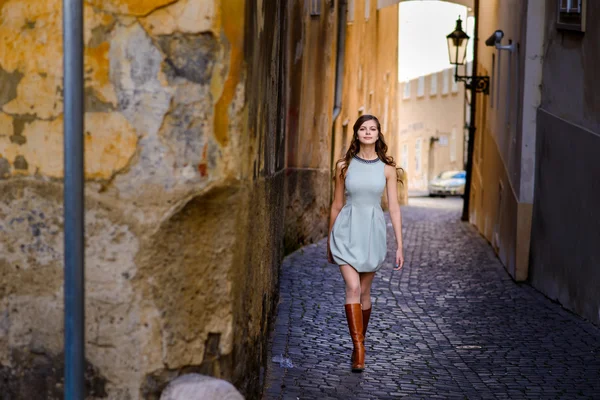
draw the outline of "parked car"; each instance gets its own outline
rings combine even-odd
[[[464,195],[466,180],[466,171],[445,171],[429,182],[428,188],[429,192],[429,196],[433,197],[438,196],[444,197],[447,195]]]

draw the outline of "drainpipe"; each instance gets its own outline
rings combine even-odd
[[[85,354],[84,325],[85,321],[84,310],[84,188],[84,166],[83,143],[84,119],[83,58],[83,0],[63,0],[63,43],[64,131],[64,291],[64,354],[65,360],[64,383],[64,399],[69,400],[85,399],[84,386]]]
[[[334,106],[332,118],[331,151],[330,159],[331,161],[331,170],[333,170],[336,161],[335,148],[335,127],[336,121],[341,112],[342,106],[343,84],[346,32],[347,8],[347,0],[339,0],[337,41],[336,60],[336,70],[335,89]],[[330,185],[330,200],[332,200],[333,192],[333,185]]]
[[[335,97],[333,115],[332,121],[335,122],[341,111],[342,100],[343,78],[344,66],[345,44],[346,34],[347,0],[339,0],[339,7],[338,22],[337,43],[336,66]]]

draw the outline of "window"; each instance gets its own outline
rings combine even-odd
[[[310,15],[313,16],[318,16],[321,14],[322,6],[322,0],[310,0]]]
[[[411,95],[411,90],[410,81],[408,81],[404,83],[404,86],[403,99],[410,99]]]
[[[347,22],[352,22],[354,21],[355,7],[355,0],[350,0],[348,1],[347,18]]]
[[[449,92],[449,74],[450,70],[448,69],[442,71],[443,78],[442,89],[442,94],[448,94]]]
[[[495,75],[496,64],[495,53],[492,53],[492,71],[490,79],[490,94],[491,92],[490,99],[490,108],[494,108],[494,85],[495,79],[496,73]]]
[[[456,160],[457,141],[456,138],[456,128],[454,127],[453,126],[450,138],[450,162],[455,162]]]
[[[418,79],[417,93],[417,97],[423,97],[424,95],[425,78],[424,76],[420,76]]]
[[[559,3],[559,12],[574,13],[581,13],[581,1],[579,0],[560,0]]]
[[[349,145],[348,140],[348,125],[347,123],[342,125],[342,151],[345,153],[347,150]]]
[[[386,133],[389,131],[387,129],[388,125],[388,118],[389,102],[389,98],[387,94],[386,94],[384,102],[383,121],[383,132]]]
[[[558,0],[558,11],[557,28],[560,29],[571,30],[583,32],[585,31],[586,0]]]
[[[408,149],[408,144],[403,144],[402,151],[402,156],[401,167],[406,171],[408,168],[408,162],[409,158]]]
[[[368,20],[370,16],[370,0],[365,0],[365,20]]]
[[[452,93],[457,93],[458,91],[458,82],[453,78],[455,77],[451,77],[452,84],[451,85],[451,89]]]
[[[433,96],[437,95],[437,86],[438,78],[437,80],[438,75],[439,74],[435,73],[431,75],[431,78],[430,95]]]
[[[421,141],[422,141],[419,137],[416,141],[415,146],[415,171],[418,175],[421,171]]]

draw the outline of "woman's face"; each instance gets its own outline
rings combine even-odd
[[[363,123],[358,130],[358,139],[361,144],[375,144],[378,139],[379,134],[375,120],[368,120]]]

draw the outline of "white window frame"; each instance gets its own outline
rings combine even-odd
[[[439,74],[435,73],[431,75],[430,80],[430,95],[433,96],[437,95],[438,89],[438,75]]]
[[[347,22],[353,22],[355,17],[355,0],[348,0],[347,17]]]
[[[322,12],[322,0],[310,0],[310,15],[313,16],[320,16]]]
[[[450,162],[455,162],[457,157],[457,142],[456,127],[453,127],[451,132],[450,141]]]
[[[383,131],[384,133],[388,133],[388,129],[387,131],[388,126],[388,122],[389,102],[389,96],[386,94],[384,101],[383,121]]]
[[[577,13],[581,13],[582,7],[581,0],[559,0],[559,12]]]
[[[587,0],[557,0],[557,29],[578,31],[581,32],[585,32],[586,22],[586,6]]]
[[[422,165],[422,140],[421,138],[417,138],[415,144],[415,171],[416,175],[421,173]]]
[[[406,81],[404,84],[403,99],[410,99],[411,97],[411,81]]]
[[[408,144],[406,143],[404,143],[402,147],[402,159],[401,166],[406,172],[408,169],[409,153]]]
[[[425,92],[425,76],[420,76],[417,81],[417,97],[423,97]]]

